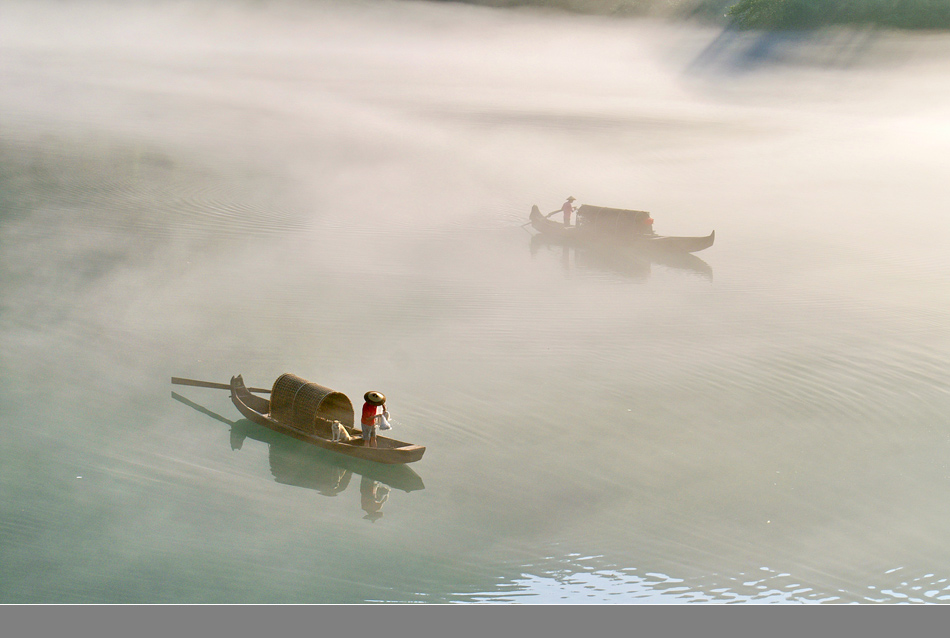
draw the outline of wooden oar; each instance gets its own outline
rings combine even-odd
[[[229,384],[216,383],[176,377],[171,377],[171,383],[174,384],[219,389],[231,389]],[[270,393],[271,389],[255,388],[246,388],[253,392],[266,393]]]

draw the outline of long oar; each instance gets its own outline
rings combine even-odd
[[[171,377],[171,383],[174,384],[219,389],[231,389],[229,384],[216,383],[183,378],[175,377]],[[255,388],[246,388],[253,392],[266,393],[270,393],[271,389]]]

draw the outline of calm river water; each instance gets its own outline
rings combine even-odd
[[[559,603],[815,602],[950,601],[950,285],[947,177],[950,167],[950,36],[834,33],[810,40],[734,37],[703,27],[436,3],[364,2],[285,3],[4,3],[0,9],[0,419],[0,603],[227,603],[500,602]],[[397,438],[427,445],[426,458],[403,472],[350,463],[243,422],[224,391],[170,385],[171,375],[225,382],[234,374],[265,388],[288,371],[359,398],[369,388],[386,392]],[[718,235],[714,246],[686,261],[585,254],[537,243],[523,224],[532,205],[554,211],[569,194],[588,204],[650,210],[661,235]]]

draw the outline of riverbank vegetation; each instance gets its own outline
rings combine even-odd
[[[727,15],[733,25],[742,28],[775,30],[780,29],[811,29],[826,26],[845,25],[908,29],[950,29],[950,0],[741,0],[729,8]]]
[[[590,14],[687,18],[718,22],[742,29],[785,30],[801,30],[832,26],[845,26],[908,29],[950,29],[950,0],[461,0],[476,4],[503,7],[532,6]]]

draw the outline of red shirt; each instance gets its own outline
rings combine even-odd
[[[366,401],[364,404],[362,409],[361,424],[368,426],[374,425],[375,421],[375,417],[380,411],[381,406]]]

